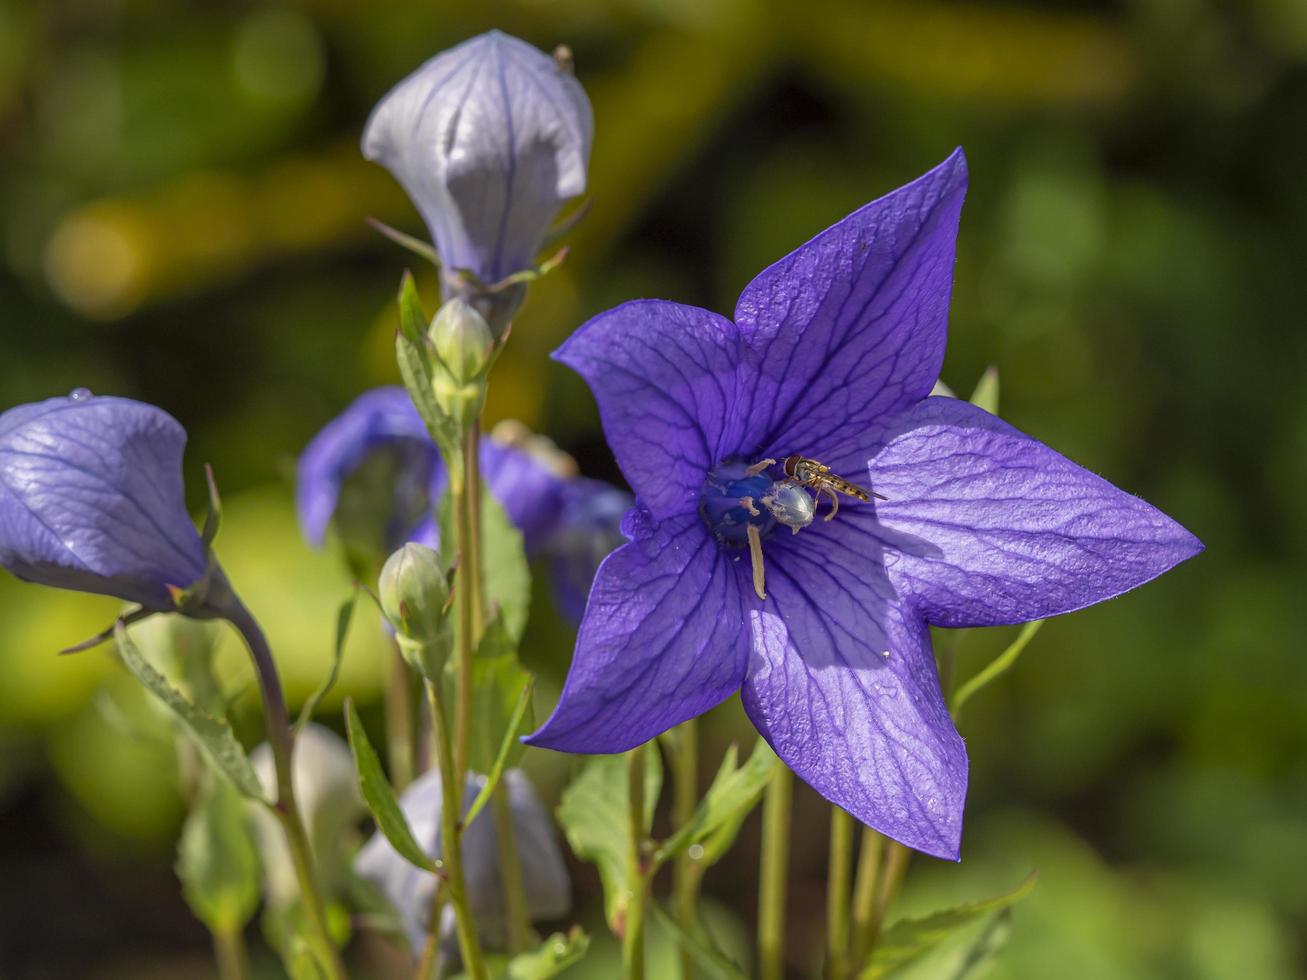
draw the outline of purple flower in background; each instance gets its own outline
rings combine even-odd
[[[123,398],[94,396],[80,388],[68,396],[15,407],[0,415],[0,564],[20,578],[43,585],[115,596],[156,611],[175,610],[174,590],[188,590],[206,577],[207,551],[186,510],[181,472],[186,433],[177,421],[158,407]]]
[[[375,107],[363,133],[363,156],[386,166],[404,187],[427,223],[440,259],[450,269],[467,269],[488,284],[530,267],[561,204],[585,191],[593,128],[592,110],[582,86],[550,57],[522,40],[492,30],[434,56],[393,89]]]
[[[570,907],[570,883],[554,829],[529,780],[520,769],[505,770],[501,785],[507,788],[515,840],[521,864],[527,911],[531,919],[553,919],[565,916]],[[398,913],[414,954],[422,952],[428,929],[435,877],[418,869],[401,857],[379,831],[359,852],[354,865],[357,874],[378,886]],[[464,832],[462,853],[468,897],[483,943],[502,947],[506,928],[496,829],[492,817],[483,811]],[[430,857],[441,856],[441,784],[439,771],[431,770],[414,782],[402,796],[400,805],[416,838]],[[447,953],[457,955],[452,905],[443,909],[439,932]],[[464,795],[465,812],[484,784],[485,776],[468,773]]]
[[[1197,539],[1163,514],[977,408],[950,398],[928,397],[942,364],[958,221],[967,182],[961,150],[925,176],[852,214],[760,274],[741,294],[733,322],[705,310],[659,301],[632,302],[591,319],[555,355],[585,377],[596,395],[606,435],[639,503],[625,523],[632,540],[603,561],[592,591],[560,704],[530,744],[583,754],[626,751],[740,691],[746,712],[780,757],[817,791],[872,827],[912,847],[940,857],[957,858],[967,780],[967,757],[941,694],[927,624],[956,627],[1010,624],[1074,610],[1133,589],[1202,549]],[[813,520],[820,485],[809,459],[887,499],[823,493],[828,520]],[[765,555],[765,600],[750,558]]]
[[[324,545],[329,527],[336,526],[349,553],[380,560],[409,539],[438,547],[439,532],[430,512],[445,490],[447,475],[442,459],[404,388],[384,387],[365,392],[315,436],[300,457],[297,480],[297,507],[303,535],[315,548]],[[629,506],[630,496],[602,482],[579,478],[573,461],[550,443],[515,423],[499,423],[490,437],[482,440],[480,461],[485,482],[523,536],[528,556],[549,556],[557,565],[556,589],[562,608],[580,610],[599,561],[622,540],[616,537],[619,516]]]

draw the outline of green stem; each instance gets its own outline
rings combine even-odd
[[[428,681],[426,687],[432,714],[432,726],[436,738],[437,760],[441,776],[442,807],[441,812],[441,860],[445,873],[448,898],[454,909],[457,934],[464,967],[471,980],[487,980],[488,974],[483,960],[479,942],[467,895],[462,865],[461,842],[461,794],[455,783],[455,761],[449,728],[449,721],[441,692],[436,684]]]
[[[852,962],[856,967],[864,962],[869,951],[871,935],[871,921],[874,909],[876,890],[885,842],[883,836],[869,827],[863,826],[859,857],[853,896]]]
[[[785,973],[783,947],[785,919],[792,791],[792,772],[782,764],[777,768],[767,789],[764,803],[759,898],[758,951],[760,980],[782,980]]]
[[[673,818],[676,828],[684,827],[692,819],[698,803],[698,719],[690,719],[679,726],[675,731]],[[675,915],[682,929],[690,935],[698,931],[697,904],[700,879],[698,864],[686,849],[675,860],[673,890]],[[694,980],[697,960],[683,947],[680,954],[682,980]]]
[[[868,955],[872,952],[879,941],[888,910],[897,894],[906,870],[911,853],[910,849],[895,841],[887,841],[882,871],[877,885],[874,905],[869,930]]]
[[[309,940],[331,977],[344,978],[347,973],[328,928],[324,904],[318,884],[308,838],[295,798],[293,775],[293,741],[287,707],[271,650],[259,625],[248,609],[233,596],[231,609],[227,614],[228,620],[241,634],[251,654],[262,696],[267,738],[272,751],[278,790],[273,812],[283,826],[300,889],[301,904],[309,927]]]
[[[468,766],[471,701],[472,690],[470,680],[474,650],[473,624],[475,595],[469,570],[473,533],[472,516],[469,509],[466,481],[458,479],[458,474],[451,472],[451,491],[455,522],[455,531],[458,566],[455,578],[457,621],[456,631],[457,640],[456,661],[453,765],[460,789]]]
[[[628,753],[628,818],[630,843],[628,855],[628,871],[629,893],[623,921],[622,949],[626,980],[645,980],[644,908],[649,884],[643,865],[642,854],[644,839],[644,816],[645,746],[641,745]]]
[[[392,642],[392,652],[390,674],[385,692],[385,719],[391,782],[396,792],[402,792],[415,777],[414,760],[414,739],[412,674],[397,646]]]
[[[831,980],[845,980],[849,976],[850,902],[854,824],[852,817],[840,807],[832,805],[831,812],[827,905],[828,942],[827,961],[827,977]]]
[[[526,902],[522,871],[516,841],[508,788],[502,781],[490,799],[495,823],[501,880],[505,899],[504,911],[507,923],[507,937],[510,953],[515,955],[527,951],[533,943],[533,936]]]
[[[229,930],[216,930],[212,932],[215,955],[220,980],[250,980],[251,976],[243,930],[239,927]]]

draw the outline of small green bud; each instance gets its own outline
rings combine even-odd
[[[449,581],[436,552],[427,546],[410,542],[392,554],[384,565],[379,581],[379,595],[383,611],[394,628],[401,651],[412,667],[428,679],[438,680],[453,643],[452,626],[448,618]]]
[[[473,306],[461,298],[455,297],[442,306],[432,323],[430,333],[437,354],[453,381],[465,384],[475,381],[486,371],[495,341],[486,320]]]

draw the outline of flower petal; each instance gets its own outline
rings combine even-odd
[[[697,513],[670,519],[612,553],[600,567],[579,632],[574,658],[557,708],[543,727],[525,740],[527,744],[576,753],[617,753],[644,743],[664,731],[717,705],[740,687],[748,657],[747,604],[738,561],[742,553],[723,548],[709,533]]]
[[[896,598],[880,565],[878,540],[837,521],[813,526],[790,539],[775,535],[767,541],[767,602],[752,614],[753,649],[742,696],[746,712],[783,761],[814,789],[864,823],[906,845],[939,857],[957,859],[967,783],[967,756],[942,698],[926,625]]]
[[[89,397],[84,399],[54,398],[0,414],[0,563],[19,577],[45,585],[117,596],[158,610],[174,608],[168,587],[188,588],[205,575],[207,553],[185,509],[182,469],[186,432],[169,414],[151,405],[116,397]]]
[[[952,628],[1021,622],[1067,612],[1116,596],[1148,581],[1202,550],[1202,544],[1180,525],[1144,501],[1121,490],[984,411],[956,399],[932,397],[905,413],[894,425],[870,465],[873,486],[890,499],[875,506],[886,543],[894,550],[886,557],[890,578],[931,623]]]
[[[607,439],[623,472],[638,497],[657,520],[695,511],[706,474],[718,460],[737,451],[749,419],[737,410],[737,376],[740,357],[739,332],[733,323],[707,310],[661,301],[636,301],[621,305],[586,322],[553,356],[582,375],[595,394]]]
[[[967,181],[966,161],[960,149],[932,171],[845,218],[758,275],[741,294],[734,316],[745,339],[752,378],[744,387],[761,436],[758,455],[780,457],[795,453],[814,457],[853,479],[863,472],[879,419],[901,411],[928,393],[938,376],[944,353],[958,222]]]

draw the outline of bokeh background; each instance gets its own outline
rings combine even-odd
[[[436,50],[495,25],[541,45],[569,42],[596,111],[592,206],[564,267],[534,289],[494,378],[489,417],[517,417],[554,437],[591,475],[618,480],[586,388],[545,355],[586,317],[628,297],[655,296],[727,310],[754,272],[847,212],[925,170],[962,143],[973,173],[962,225],[945,381],[965,393],[988,364],[1001,368],[1003,416],[1178,518],[1207,542],[1207,553],[1131,596],[1048,624],[1010,675],[970,703],[961,722],[974,767],[963,863],[915,863],[903,909],[1004,890],[1037,867],[1039,887],[1018,909],[998,977],[1291,978],[1307,966],[1307,666],[1301,637],[1307,522],[1307,322],[1307,5],[1298,0],[1070,0],[1064,3],[813,0],[532,0],[463,2],[0,0],[0,406],[82,387],[158,402],[189,427],[188,479],[199,511],[202,462],[212,461],[229,505],[218,550],[272,635],[293,699],[305,696],[327,668],[334,609],[349,587],[335,555],[310,553],[299,537],[291,506],[293,459],[315,430],[364,388],[393,381],[394,293],[408,256],[366,228],[369,214],[417,234],[421,225],[395,183],[356,151],[367,110],[390,86]],[[0,581],[0,966],[4,977],[196,977],[209,971],[207,938],[183,905],[171,867],[182,808],[168,753],[124,721],[144,711],[139,694],[104,650],[60,658],[52,652],[104,626],[115,604],[4,580]],[[824,888],[825,808],[799,787],[790,941],[796,971],[815,961]],[[706,879],[724,931],[747,938],[753,919],[757,828],[751,821],[734,856]],[[572,639],[541,589],[527,650],[548,702],[565,672]],[[338,728],[340,694],[378,700],[383,662],[371,624],[354,632],[341,686],[321,717]],[[709,719],[707,771],[731,739],[752,740],[737,707]],[[963,638],[961,670],[974,670],[1012,635],[999,630]],[[586,866],[577,873],[578,916],[600,931],[597,876]],[[536,752],[526,758],[552,800],[566,774],[567,760]],[[249,680],[236,642],[226,642],[233,688]],[[259,736],[249,693],[237,718],[248,742]],[[587,976],[617,975],[603,948]]]

